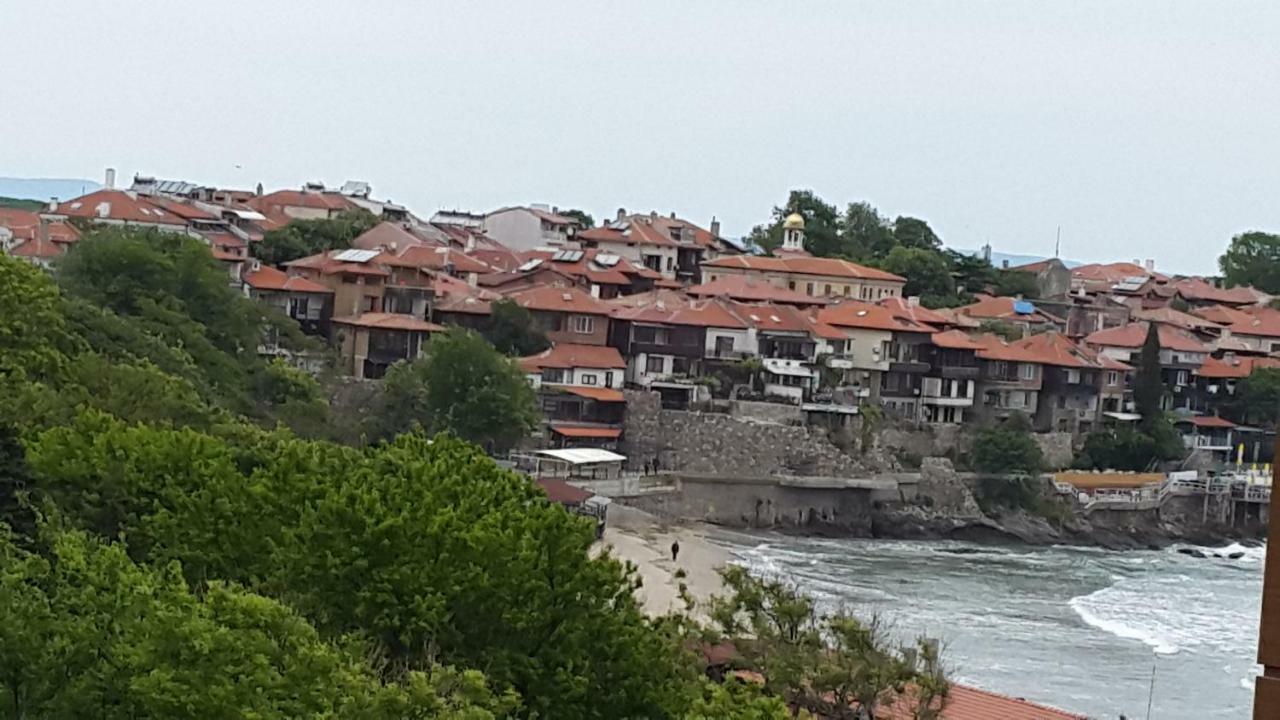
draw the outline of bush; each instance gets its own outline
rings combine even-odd
[[[1030,421],[1024,415],[1014,414],[1002,422],[988,426],[979,431],[974,441],[971,456],[973,467],[980,472],[1003,475],[1012,473],[1038,474],[1043,466],[1043,454],[1031,431]]]

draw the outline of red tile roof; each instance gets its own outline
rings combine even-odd
[[[1134,320],[1150,321],[1174,326],[1187,330],[1198,331],[1196,330],[1216,331],[1221,327],[1218,323],[1167,307],[1151,309],[1136,309],[1132,311],[1131,316]]]
[[[334,317],[332,322],[342,324],[375,329],[385,329],[430,332],[443,332],[446,328],[440,325],[422,320],[412,316],[394,313],[378,313],[371,312],[356,316]]]
[[[264,290],[311,293],[321,293],[332,294],[333,290],[323,285],[302,277],[291,276],[273,267],[262,265],[256,270],[251,270],[244,273],[243,280],[246,284],[255,289]]]
[[[1090,349],[1076,343],[1058,332],[1047,332],[1030,336],[1011,343],[1011,346],[1031,353],[1041,364],[1072,368],[1093,368],[1128,369],[1128,366],[1116,361],[1104,361],[1102,356]]]
[[[703,249],[720,247],[718,239],[705,229],[684,219],[654,214],[635,214],[626,216],[620,221],[614,221],[609,225],[583,230],[576,235],[579,240],[591,242],[617,243],[635,246],[647,246],[672,247],[684,244],[680,238],[686,237],[682,229],[688,228],[692,244]]]
[[[177,214],[151,202],[149,198],[127,191],[102,189],[83,196],[59,203],[58,209],[50,214],[96,220],[161,225],[186,226],[188,221],[186,216]]]
[[[999,296],[997,297],[982,297],[976,302],[969,305],[956,308],[956,312],[975,318],[986,319],[1012,320],[1034,324],[1064,324],[1061,319],[1037,308],[1029,301],[1024,301],[1032,306],[1033,313],[1016,313],[1015,304],[1019,302],[1016,298]]]
[[[616,403],[622,403],[627,402],[622,391],[612,388],[581,386],[560,386],[559,389],[578,396],[595,400],[599,402]]]
[[[1226,327],[1233,335],[1272,338],[1280,337],[1280,310],[1269,308],[1257,308],[1250,311],[1248,319],[1239,319]]]
[[[883,306],[854,300],[846,300],[821,309],[817,313],[818,320],[832,326],[862,329],[906,332],[933,332],[934,328],[907,320],[898,319],[890,309]]]
[[[42,259],[51,259],[63,255],[68,244],[57,243],[50,240],[44,240],[37,238],[23,241],[9,250],[8,254],[15,257]]]
[[[715,280],[692,286],[686,289],[687,294],[698,297],[723,297],[738,301],[749,302],[771,302],[804,306],[823,305],[832,302],[825,298],[814,297],[797,291],[781,287],[746,275],[726,275]]]
[[[1198,372],[1199,377],[1214,378],[1237,379],[1249,376],[1255,369],[1270,368],[1280,368],[1280,359],[1265,357],[1238,356],[1220,359],[1211,357],[1206,358]]]
[[[1216,287],[1201,278],[1193,277],[1174,281],[1170,283],[1170,287],[1187,300],[1196,301],[1205,301],[1231,305],[1246,305],[1258,302],[1259,298],[1257,293],[1250,288],[1240,287],[1225,289]]]
[[[1134,322],[1120,326],[1095,332],[1085,338],[1086,343],[1094,346],[1138,348],[1144,344],[1148,330],[1148,322]],[[1209,353],[1210,348],[1187,332],[1171,326],[1157,323],[1157,331],[1161,348],[1187,352]]]
[[[623,286],[633,284],[635,277],[661,277],[643,265],[638,265],[618,256],[592,248],[582,251],[582,255],[572,262],[554,259],[558,253],[555,251],[535,250],[523,253],[520,257],[520,262],[525,263],[535,260],[539,261],[536,266],[525,272],[530,273],[543,269],[551,269],[569,277],[585,279],[588,283],[618,285]],[[607,257],[611,256],[612,263],[602,264],[597,259],[603,255]],[[514,274],[520,274],[517,270]]]
[[[610,439],[618,439],[623,431],[619,428],[573,425],[561,423],[551,423],[550,427],[553,432],[566,437],[579,438]]]
[[[1071,713],[1021,699],[995,693],[964,685],[953,684],[938,716],[938,720],[1087,720],[1085,715]],[[885,720],[912,720],[916,717],[914,700],[900,697],[897,701],[887,706],[878,706],[876,717]]]
[[[931,335],[931,340],[932,344],[938,347],[947,349],[972,350],[976,351],[983,349],[983,345],[976,342],[964,333],[958,330],[951,330],[943,332],[936,332]]]
[[[1009,344],[996,335],[988,333],[971,335],[971,339],[983,348],[977,351],[978,358],[999,361],[1033,363],[1039,364],[1043,362],[1043,358],[1032,349]]]
[[[479,294],[453,294],[436,303],[435,310],[439,313],[456,313],[474,315],[490,315],[492,311],[492,303],[495,299],[486,297]],[[481,291],[487,293],[490,291]]]
[[[710,268],[751,270],[761,272],[775,272],[870,280],[905,283],[905,279],[894,274],[841,259],[806,257],[768,257],[744,255],[733,255],[719,258],[703,263],[703,267]]]
[[[626,364],[619,352],[614,347],[559,343],[541,353],[519,359],[519,365],[528,372],[535,372],[545,368],[559,368],[563,369],[580,368],[612,369],[625,368]]]
[[[1253,317],[1243,310],[1220,305],[1192,309],[1190,313],[1196,316],[1221,325],[1229,325],[1241,321],[1248,321]]]
[[[1161,282],[1167,281],[1168,277],[1160,273],[1148,271],[1145,267],[1137,264],[1126,262],[1103,264],[1098,263],[1082,265],[1072,269],[1072,277],[1076,279],[1111,284],[1115,284],[1131,277],[1152,277]]]
[[[0,208],[0,226],[8,229],[17,240],[33,240],[39,236],[40,214],[36,212],[10,208]],[[80,233],[76,228],[68,223],[58,220],[49,220],[47,230],[49,240],[58,243],[72,243],[80,240]]]
[[[570,313],[607,316],[611,314],[609,306],[597,299],[575,288],[540,286],[520,291],[506,296],[528,310],[566,312]]]
[[[1237,426],[1235,423],[1220,417],[1214,416],[1206,416],[1202,415],[1189,418],[1189,422],[1196,427],[1213,428],[1233,428]]]
[[[351,247],[360,249],[377,250],[387,250],[396,253],[411,247],[426,245],[432,247],[444,247],[442,243],[435,242],[412,232],[400,223],[388,222],[380,222],[352,240]]]
[[[339,193],[326,191],[320,192],[293,190],[281,190],[247,200],[244,204],[265,214],[264,208],[279,210],[288,207],[297,207],[320,210],[339,211],[355,209],[359,207],[347,197]]]
[[[359,263],[339,261],[333,257],[342,251],[328,251],[309,256],[284,263],[288,267],[293,267],[313,269],[327,275],[340,274],[360,274],[374,276],[388,276],[388,271],[375,259],[365,263]]]
[[[563,480],[552,478],[540,478],[535,483],[545,491],[550,501],[562,504],[580,504],[595,495],[591,492],[574,486]]]
[[[881,299],[880,304],[890,310],[895,317],[915,323],[936,326],[950,325],[952,319],[948,316],[920,305],[918,299],[914,301],[899,297]]]
[[[415,245],[401,248],[398,252],[385,251],[374,260],[386,266],[413,268],[423,270],[440,271],[451,265],[456,272],[481,274],[491,272],[495,269],[459,251],[448,247],[434,247],[423,245]]]
[[[611,302],[614,318],[625,321],[705,327],[744,329],[748,326],[734,305],[717,299],[705,300],[693,300],[671,291],[658,291],[654,293],[645,293],[644,298],[648,302],[634,302],[635,296],[623,296],[628,302]]]

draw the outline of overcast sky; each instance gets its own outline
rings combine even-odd
[[[794,188],[811,188],[831,203],[869,200],[887,214],[925,217],[948,245],[973,249],[988,241],[1000,252],[1052,254],[1056,227],[1062,226],[1063,256],[1087,261],[1152,257],[1163,270],[1210,272],[1230,236],[1245,229],[1280,229],[1280,2],[906,2],[429,2],[228,0],[209,3],[78,0],[5,0],[0,6],[0,176],[101,178],[103,168],[235,187],[295,187],[307,180],[367,179],[376,192],[426,215],[445,206],[481,211],[531,202],[583,207],[600,218],[616,210],[676,212],[705,226],[716,215],[729,235],[745,234]]]

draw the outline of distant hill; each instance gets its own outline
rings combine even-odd
[[[0,208],[10,208],[31,211],[38,211],[43,209],[45,203],[37,200],[22,199],[0,196]]]
[[[1003,253],[993,251],[991,255],[991,264],[998,268],[1003,267],[1006,260],[1009,267],[1032,263],[1047,259],[1047,256]],[[956,252],[968,255],[979,255],[981,251],[955,248],[951,248]],[[1085,264],[1078,261],[1063,259],[1063,263],[1070,269]]]
[[[102,184],[90,180],[80,179],[36,178],[18,178],[0,177],[0,197],[46,202],[51,198],[56,197],[62,200],[73,198],[100,189]]]

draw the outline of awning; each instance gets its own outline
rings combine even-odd
[[[626,456],[606,450],[594,448],[566,448],[562,449],[537,450],[534,454],[574,465],[582,465],[617,462],[622,462],[626,460]]]
[[[764,370],[772,374],[799,377],[812,378],[818,376],[815,372],[803,367],[777,364],[779,365],[765,365]]]
[[[1103,415],[1120,421],[1131,422],[1137,421],[1141,419],[1141,415],[1136,413],[1105,411]]]
[[[550,430],[565,437],[615,439],[619,438],[621,434],[621,429],[608,427],[552,424]]]
[[[556,389],[561,390],[586,398],[592,399],[600,402],[621,403],[626,401],[622,392],[613,388],[573,386],[552,386]]]

